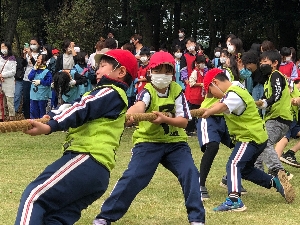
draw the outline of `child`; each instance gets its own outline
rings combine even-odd
[[[267,76],[268,78],[264,85],[264,94],[262,98],[263,105],[258,108],[266,109],[264,120],[266,121],[266,128],[268,135],[268,141],[267,146],[260,156],[258,158],[255,164],[256,167],[262,170],[264,169],[263,162],[264,162],[269,170],[268,173],[276,176],[278,172],[284,170],[284,169],[274,148],[275,144],[282,139],[282,138],[288,131],[293,119],[290,109],[291,105],[291,100],[290,93],[287,81],[283,74],[278,71],[279,66],[281,61],[281,57],[278,51],[276,50],[274,51],[266,51],[261,54],[260,59],[260,68],[263,76]]]
[[[221,68],[219,69],[224,69],[228,67],[230,65],[226,65],[228,64],[226,63],[229,56],[229,54],[227,50],[225,49],[224,48],[221,52],[220,58]]]
[[[29,74],[28,77],[29,80],[32,81],[30,92],[30,118],[33,119],[42,118],[46,113],[46,109],[48,101],[48,100],[51,96],[51,88],[52,76],[51,72],[47,69],[46,70],[47,55],[43,54],[40,54],[37,58],[36,64]]]
[[[125,91],[135,77],[137,70],[136,58],[129,51],[121,50],[111,50],[102,56],[100,64],[101,65],[97,72],[98,86],[68,108],[65,104],[60,107],[60,114],[49,113],[50,120],[46,125],[32,120],[31,123],[33,128],[25,132],[31,135],[49,134],[56,131],[69,129],[66,139],[63,156],[45,169],[25,190],[22,196],[15,224],[26,224],[30,225],[43,224],[73,224],[80,219],[81,211],[87,207],[103,195],[107,188],[111,171],[115,165],[115,152],[119,145],[120,137],[124,129],[125,115],[127,108],[127,100]]]
[[[181,78],[180,69],[180,60],[182,56],[182,51],[180,46],[176,45],[173,50],[174,57],[175,61],[175,77],[176,83],[178,83],[181,87],[184,91],[185,89],[185,84]]]
[[[211,69],[206,75],[204,79],[204,87],[206,91],[221,100],[210,108],[206,109],[202,117],[205,118],[215,114],[224,113],[225,120],[232,140],[235,144],[235,146],[226,165],[227,177],[228,196],[224,203],[213,209],[215,211],[245,211],[246,207],[240,198],[241,194],[241,178],[248,180],[263,187],[268,188],[275,187],[286,200],[289,203],[293,201],[295,197],[295,192],[288,180],[285,172],[280,170],[276,176],[274,177],[254,167],[254,163],[256,159],[263,151],[267,144],[267,133],[264,127],[264,123],[258,113],[254,100],[241,83],[237,82],[230,82],[222,70],[216,69]]]
[[[146,75],[147,75],[148,67],[150,56],[150,51],[148,48],[144,47],[143,47],[140,52],[140,58],[141,64],[138,71],[138,76],[136,80],[135,81],[136,85],[137,93],[140,93],[143,89],[147,82]]]
[[[298,78],[297,78],[293,81],[289,80],[289,87],[291,91],[290,96],[291,94],[292,101],[291,112],[293,116],[293,121],[291,125],[290,126],[289,130],[285,135],[276,145],[275,149],[279,158],[280,158],[280,161],[292,166],[296,167],[300,167],[300,163],[298,163],[294,155],[295,155],[295,151],[289,150],[287,153],[283,154],[284,149],[288,143],[291,137],[295,139],[299,137],[300,135],[300,127],[298,123],[299,119],[299,109],[300,91],[299,93],[300,85],[300,79]],[[296,151],[298,150],[297,148]]]
[[[293,80],[297,78],[298,76],[297,68],[295,64],[292,60],[291,53],[291,49],[287,47],[282,47],[284,48],[281,48],[280,52],[282,59],[282,60],[279,67],[279,71],[283,74],[288,78],[292,79]]]
[[[190,115],[182,90],[178,84],[173,81],[174,71],[174,59],[171,54],[164,52],[157,52],[151,58],[149,64],[151,83],[146,84],[144,89],[138,94],[136,103],[126,113],[135,113],[154,112],[158,118],[151,122],[143,121],[139,122],[139,128],[134,132],[133,137],[134,146],[132,150],[132,157],[127,169],[116,185],[109,198],[103,203],[100,214],[96,218],[93,224],[98,225],[102,224],[106,225],[118,220],[123,216],[138,193],[147,186],[154,174],[157,168],[159,163],[176,175],[182,187],[185,198],[185,204],[187,209],[189,222],[193,225],[203,225],[205,221],[205,213],[201,199],[199,183],[199,174],[194,164],[190,149],[187,143],[187,137],[183,129],[186,125]],[[173,118],[164,116],[161,112],[168,112],[174,114]],[[134,120],[130,120],[127,125],[131,124]]]
[[[200,106],[203,100],[205,95],[203,87],[203,77],[204,77],[207,70],[206,64],[206,60],[204,55],[197,55],[193,63],[192,68],[193,70],[189,78],[189,82],[186,86],[185,94],[189,107],[189,109],[198,109]],[[196,124],[197,120],[194,116],[188,123],[187,127],[186,128],[186,132],[188,136],[193,136],[196,129]]]
[[[77,85],[79,90],[79,95],[81,96],[85,93],[91,90],[92,90],[92,81],[90,78],[95,74],[93,69],[91,67],[87,67],[86,58],[86,53],[84,52],[78,52],[76,56],[76,62],[77,62],[74,67],[70,70],[70,74],[74,77],[76,76],[77,77],[81,76],[85,77],[80,80],[84,83],[81,84],[76,82],[75,84],[73,81],[73,85]]]
[[[216,47],[214,50],[214,56],[215,56],[212,61],[212,63],[215,69],[216,68],[221,68],[222,64],[220,61],[221,51],[222,49],[220,47]]]

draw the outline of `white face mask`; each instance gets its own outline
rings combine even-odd
[[[180,33],[178,34],[179,38],[181,38],[185,35],[182,33]]]
[[[177,59],[178,57],[178,59],[182,57],[182,53],[181,52],[177,52],[174,54]]]
[[[195,46],[189,46],[187,49],[187,50],[192,51],[196,50],[195,49]]]
[[[6,49],[1,49],[1,53],[4,55],[6,55],[8,52],[8,50]]]
[[[222,64],[226,63],[226,59],[227,60],[225,57],[221,57],[220,60],[220,61]]]
[[[215,57],[218,57],[216,58],[220,57],[220,52],[215,52]]]
[[[152,74],[151,72],[151,83],[156,87],[159,89],[162,89],[168,87],[169,85],[172,81],[172,77],[173,77],[172,75],[160,74]]]
[[[221,44],[219,44],[218,47],[221,47]]]
[[[145,56],[144,56],[140,58],[141,62],[144,63],[148,61],[148,58]]]
[[[199,66],[200,69],[204,69],[205,68],[205,64],[204,63],[200,63]]]
[[[85,58],[85,63],[88,63],[89,59],[90,58]]]
[[[38,47],[37,45],[30,45],[30,49],[33,51],[37,51]]]
[[[43,52],[40,53],[43,54],[47,55],[47,51],[43,51]]]
[[[233,45],[229,45],[228,48],[228,52],[230,53],[234,53],[235,50]]]

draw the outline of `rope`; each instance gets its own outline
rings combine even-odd
[[[20,121],[1,122],[0,125],[0,133],[23,131],[24,131],[28,130],[32,128],[32,126],[29,121],[30,120],[18,120]],[[130,117],[133,117],[134,121],[138,122],[139,121],[152,121],[156,119],[157,118],[156,114],[152,113],[137,113],[133,114],[126,114],[126,121],[130,119]],[[192,117],[201,117],[205,110],[203,109],[193,109],[195,110],[190,110]],[[34,120],[42,123],[46,123],[50,120],[47,118],[43,118],[39,119]],[[163,114],[169,117],[173,117],[172,113],[167,113],[163,112]]]

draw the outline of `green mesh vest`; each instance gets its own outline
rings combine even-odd
[[[86,153],[91,155],[95,159],[103,165],[110,171],[115,167],[116,157],[115,153],[120,143],[120,138],[124,130],[125,117],[128,103],[126,94],[124,90],[114,85],[104,85],[110,87],[116,90],[126,104],[124,108],[118,118],[114,119],[106,118],[101,118],[86,122],[86,123],[79,127],[75,128],[70,128],[66,138],[65,144],[63,145],[63,149],[81,153]],[[91,92],[86,92],[84,96],[88,95]],[[103,85],[99,88],[105,87]]]
[[[237,94],[244,102],[246,106],[244,112],[240,115],[235,115],[234,113],[228,114],[224,114],[226,122],[231,138],[234,143],[238,141],[241,142],[248,142],[252,141],[258,144],[262,144],[266,141],[268,137],[265,128],[265,124],[259,115],[256,105],[252,97],[246,89],[235,85],[231,85],[225,93],[232,92]]]
[[[288,83],[286,80],[286,84],[283,90],[282,89],[282,94],[281,98],[270,107],[267,107],[265,115],[265,121],[279,117],[285,120],[289,120],[292,121],[293,117],[290,110],[291,106],[291,99]],[[274,70],[269,77],[269,79],[265,82],[264,87],[264,92],[267,99],[271,97],[272,94],[271,79],[273,73],[276,72],[280,73],[283,77],[282,73],[277,70]]]
[[[291,112],[294,120],[298,121],[298,114],[299,108],[300,107],[291,105]],[[292,90],[290,94],[291,98],[293,98],[300,97],[300,92],[296,86],[295,85],[294,83],[292,89]]]
[[[180,128],[164,124],[157,125],[147,121],[139,121],[139,127],[133,134],[133,144],[144,142],[170,143],[181,142],[187,142],[187,136],[183,128]],[[175,99],[179,96],[182,91],[181,86],[174,81],[170,84],[167,97],[162,97],[158,96],[157,92],[153,86],[150,83],[146,84],[144,88],[147,89],[150,94],[150,104],[145,112],[159,111],[160,112],[169,112],[175,115]]]

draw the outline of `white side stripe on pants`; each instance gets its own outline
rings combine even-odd
[[[27,225],[29,224],[33,206],[34,202],[44,193],[52,187],[67,175],[74,169],[87,160],[90,156],[88,155],[81,154],[69,161],[62,167],[57,171],[48,179],[43,183],[39,185],[32,190],[25,203],[22,213],[20,224],[23,225]]]
[[[246,149],[248,144],[247,142],[242,142],[239,149],[238,150],[235,156],[232,161],[230,166],[231,170],[231,191],[236,192],[238,187],[237,182],[237,164],[240,160],[245,152]]]

